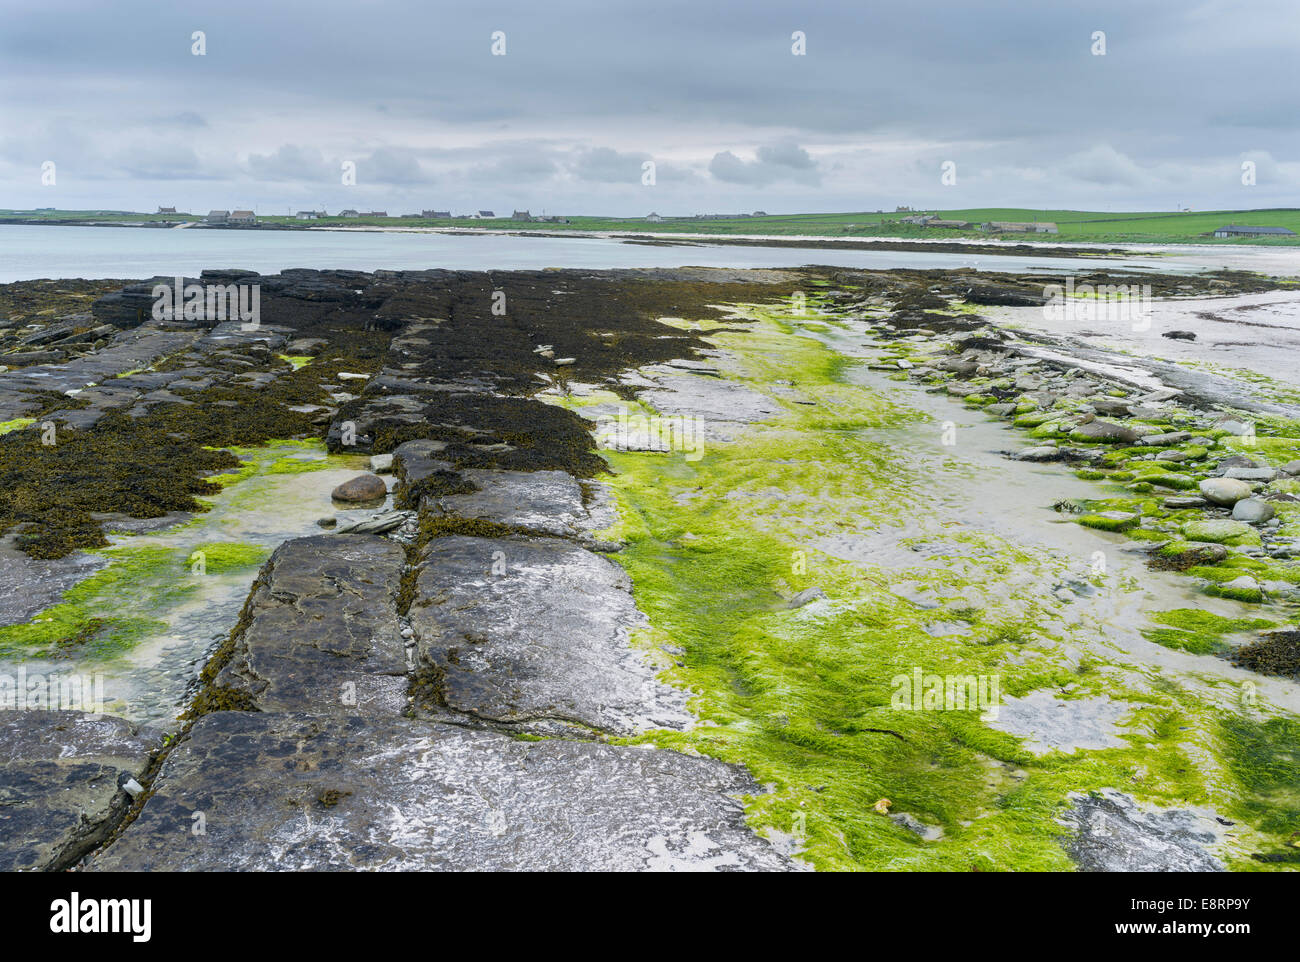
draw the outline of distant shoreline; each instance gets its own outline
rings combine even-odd
[[[0,211],[0,225],[42,226],[46,225],[242,231],[326,231],[611,238],[659,244],[701,243],[835,249],[953,251],[964,253],[1034,249],[1049,256],[1062,249],[1072,249],[1083,257],[1130,252],[1153,253],[1172,245],[1208,248],[1273,250],[1300,247],[1300,235],[1213,237],[1213,231],[1229,223],[1266,227],[1286,226],[1300,233],[1300,209],[1275,209],[1166,213],[1062,211],[1012,208],[990,208],[943,212],[954,223],[1018,222],[1050,225],[1052,233],[926,227],[902,221],[900,212],[752,215],[667,218],[656,220],[579,215],[561,219],[375,217],[298,220],[290,215],[265,214],[252,225],[208,224],[204,215],[181,215],[110,211]]]
[[[0,226],[71,226],[168,230],[183,229],[248,232],[279,231],[316,231],[358,233],[409,233],[472,236],[509,236],[565,239],[584,238],[650,242],[665,246],[737,246],[812,249],[921,251],[1008,255],[1030,251],[1039,256],[1081,258],[1105,258],[1122,256],[1129,252],[1128,245],[1078,243],[966,238],[917,238],[889,237],[867,238],[756,234],[711,234],[678,232],[516,229],[495,228],[358,225],[336,225],[314,226],[278,223],[247,225],[210,225],[199,222],[119,222],[88,220],[21,218],[0,218]]]
[[[1009,255],[1031,252],[1036,256],[1103,259],[1123,256],[1130,252],[1123,247],[1100,244],[1063,244],[1059,242],[1039,242],[942,238],[861,238],[776,235],[696,234],[692,233],[523,230],[460,227],[450,228],[357,225],[300,226],[287,224],[229,225],[218,226],[192,222],[165,225],[161,222],[107,222],[0,218],[0,225],[19,226],[65,226],[160,229],[184,229],[251,232],[274,231],[320,231],[354,233],[409,233],[472,236],[507,236],[562,239],[586,238],[655,243],[664,246],[737,246],[800,249],[827,249],[877,251],[921,251],[945,253]]]

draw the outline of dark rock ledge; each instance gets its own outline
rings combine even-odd
[[[568,540],[510,535],[498,538],[436,537],[415,551],[419,563],[408,568],[397,542],[374,535],[323,535],[286,542],[272,555],[255,585],[223,667],[215,673],[209,703],[241,707],[202,714],[164,761],[145,802],[122,832],[86,865],[89,870],[521,870],[790,869],[792,862],[746,826],[739,797],[761,789],[735,767],[667,751],[606,744],[602,737],[689,719],[628,648],[624,625],[638,618],[620,568]],[[401,611],[405,586],[414,586],[408,627]],[[490,573],[504,555],[506,574]]]
[[[590,424],[530,395],[567,379],[632,391],[625,371],[700,360],[707,343],[656,318],[687,316],[743,324],[709,305],[779,300],[808,285],[799,272],[680,270],[590,272],[318,271],[295,269],[264,277],[241,271],[204,271],[202,283],[257,283],[264,324],[157,322],[150,318],[152,282],[132,285],[45,327],[33,322],[0,338],[0,421],[47,416],[60,424],[60,446],[47,449],[16,430],[3,444],[14,489],[42,492],[18,505],[0,491],[0,525],[43,525],[21,546],[32,563],[49,564],[95,543],[99,511],[148,520],[192,508],[174,493],[159,503],[169,463],[190,472],[222,470],[202,450],[326,430],[332,449],[393,456],[400,507],[418,512],[418,532],[319,535],[281,545],[260,574],[236,629],[208,666],[189,721],[174,741],[114,718],[69,712],[9,712],[0,722],[0,869],[791,869],[796,864],[747,828],[739,797],[760,790],[744,772],[716,761],[610,742],[631,732],[690,724],[681,693],[661,685],[627,641],[640,619],[622,572],[600,553],[617,549],[594,538],[606,521]],[[997,304],[1035,295],[1046,279],[957,271],[852,272],[864,305],[892,304],[898,337],[919,330],[964,334],[974,354],[998,343],[979,319],[932,313],[950,295]],[[1189,279],[1142,274],[1158,296],[1192,292]],[[1265,279],[1235,274],[1207,282],[1235,292],[1259,288]],[[83,478],[127,474],[82,503]],[[299,371],[275,356],[280,352],[317,358]],[[953,373],[974,374],[983,358],[962,355]],[[506,317],[491,310],[496,289],[510,293]]]
[[[5,774],[24,796],[0,809],[0,844],[14,868],[106,870],[790,870],[798,865],[746,825],[741,798],[762,790],[741,768],[679,753],[610,743],[619,736],[692,724],[684,693],[663,685],[629,638],[642,623],[625,573],[602,553],[618,549],[594,537],[612,518],[588,428],[580,419],[529,397],[555,364],[535,353],[536,342],[554,343],[579,360],[572,373],[599,381],[641,363],[692,354],[691,339],[617,307],[623,280],[653,294],[650,278],[543,275],[514,277],[510,320],[483,319],[492,286],[474,274],[289,272],[261,281],[268,324],[248,336],[231,323],[204,330],[145,321],[147,284],[97,302],[96,319],[123,329],[104,350],[61,364],[13,372],[7,383],[16,411],[35,410],[37,385],[80,391],[86,403],[59,416],[67,427],[95,432],[109,413],[198,403],[238,379],[279,400],[326,411],[332,448],[392,454],[399,506],[418,513],[418,523],[377,534],[324,534],[285,542],[262,567],[234,631],[208,665],[185,727],[169,744],[118,719],[64,713],[55,739],[27,712],[0,730],[0,746],[11,746]],[[266,360],[274,352],[335,354],[330,326],[375,333],[389,344],[378,372],[349,359],[322,368],[320,396],[301,397],[280,386],[289,375]],[[745,298],[763,285],[739,286],[731,296],[690,276],[674,289],[704,303]],[[614,354],[597,332],[614,325],[629,346]],[[556,312],[553,294],[568,292],[569,313]],[[128,776],[139,781],[133,796],[119,787]],[[113,377],[158,362],[161,369]]]
[[[162,733],[152,729],[135,727],[123,719],[74,711],[7,711],[0,711],[0,843],[0,871],[34,870],[69,865],[101,844],[126,813],[131,797],[119,787],[123,777],[143,778],[151,754],[162,746]]]

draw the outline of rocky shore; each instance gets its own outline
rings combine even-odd
[[[783,708],[732,719],[715,698],[766,699],[744,663],[722,658],[724,683],[682,616],[675,638],[648,573],[682,563],[695,541],[716,572],[734,565],[732,606],[813,636],[849,602],[828,561],[821,584],[744,570],[773,531],[743,531],[744,549],[712,540],[704,514],[662,535],[653,492],[638,493],[646,458],[659,457],[675,510],[711,493],[724,503],[761,495],[780,482],[713,490],[685,454],[655,437],[609,438],[610,417],[629,406],[663,418],[699,418],[709,445],[743,452],[733,463],[757,463],[746,443],[787,444],[809,417],[823,439],[872,427],[865,390],[838,383],[841,360],[788,356],[774,332],[812,352],[853,341],[853,359],[878,376],[948,397],[953,408],[1002,420],[1024,439],[1006,458],[1072,472],[1096,494],[1057,503],[1056,513],[1218,601],[1259,607],[1268,630],[1182,614],[1147,632],[1152,645],[1229,664],[1273,693],[1300,680],[1295,623],[1300,603],[1300,432],[1286,410],[1245,411],[1194,389],[1119,380],[1094,358],[994,327],[978,312],[987,306],[1042,303],[1044,277],[936,271],[869,272],[811,268],[797,271],[283,272],[210,271],[190,283],[258,285],[260,322],[153,319],[153,281],[85,292],[90,308],[47,318],[15,306],[0,336],[0,474],[0,574],[29,589],[0,612],[12,626],[55,604],[114,533],[186,522],[247,467],[241,450],[271,441],[323,437],[331,453],[371,459],[364,481],[334,495],[374,510],[323,518],[322,533],[283,541],[259,569],[236,623],[206,654],[174,724],[66,710],[0,712],[0,867],[19,870],[422,869],[792,870],[848,858],[867,866],[882,837],[905,852],[971,829],[976,817],[937,795],[919,772],[981,786],[969,795],[991,810],[1039,775],[1019,742],[1045,668],[1019,686],[1004,709],[1011,734],[950,730],[861,707],[849,718],[798,714],[808,694],[789,678],[776,685]],[[1202,789],[1160,785],[1161,809],[1140,806],[1141,781],[1102,771],[1040,789],[1031,805],[1060,819],[1042,841],[1047,867],[1154,870],[1223,868],[1224,819]],[[1032,646],[965,607],[922,601],[892,624],[859,612],[856,621],[1009,667],[1032,662]],[[1141,274],[1160,297],[1267,291],[1268,278],[1225,272],[1193,278]],[[89,619],[4,654],[73,658],[110,638],[114,626]],[[1295,813],[1285,805],[1261,813],[1249,842],[1259,863],[1288,860],[1272,840]],[[1098,740],[1060,738],[1049,719],[1032,731],[1065,753],[1119,744],[1083,701],[1076,727],[1097,726]],[[893,669],[864,660],[850,685],[812,670],[828,691],[871,692]],[[857,569],[855,587],[875,599],[907,597],[904,578],[883,587]],[[883,491],[859,491],[862,529],[882,526],[866,503],[888,503]],[[1049,689],[1090,683],[1078,657]],[[775,447],[758,458],[775,474],[799,458]],[[734,748],[756,730],[783,755]],[[846,763],[828,740],[865,745]],[[785,516],[777,509],[752,514],[772,526]],[[720,635],[733,614],[711,607]],[[1098,273],[1092,280],[1127,284],[1133,277]]]
[[[391,455],[401,522],[385,534],[329,533],[283,543],[259,574],[237,626],[209,663],[176,737],[113,718],[68,712],[6,714],[1,743],[10,795],[0,818],[10,868],[61,868],[88,861],[92,869],[419,868],[500,869],[790,868],[790,859],[745,826],[738,796],[760,790],[743,771],[710,760],[609,742],[651,727],[691,725],[683,693],[656,682],[653,669],[628,643],[641,620],[626,575],[602,554],[618,548],[593,537],[611,513],[593,476],[602,468],[587,428],[577,416],[527,397],[543,380],[612,373],[638,361],[690,356],[695,337],[661,334],[638,292],[653,283],[655,300],[710,313],[702,300],[752,295],[749,283],[546,274],[508,277],[509,317],[493,316],[490,278],[449,274],[369,275],[302,271],[268,279],[229,272],[205,274],[200,283],[258,283],[266,322],[261,328],[151,321],[146,282],[95,302],[95,319],[124,329],[105,345],[53,367],[24,366],[0,382],[7,417],[51,420],[65,440],[43,452],[32,428],[6,439],[9,466],[52,481],[64,511],[30,521],[17,490],[6,504],[15,547],[41,558],[97,543],[108,514],[147,516],[196,509],[186,495],[204,492],[197,477],[173,498],[152,489],[173,481],[156,460],[204,459],[198,442],[246,443],[324,428],[339,449]],[[79,461],[107,443],[147,446],[166,427],[167,446],[122,467],[130,491],[58,489],[65,476],[19,459]],[[536,352],[540,342],[580,358],[565,371]],[[76,404],[50,409],[49,392],[74,393]],[[315,358],[297,370],[276,353]],[[239,416],[260,407],[261,427]],[[137,781],[134,799],[118,782]]]

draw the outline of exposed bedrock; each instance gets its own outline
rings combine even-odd
[[[641,398],[665,416],[703,414],[712,440],[779,412],[778,402],[720,378],[702,332],[658,320],[682,317],[740,330],[748,323],[710,305],[780,301],[809,285],[799,272],[671,271],[389,272],[287,270],[269,277],[234,271],[205,272],[200,283],[259,285],[261,324],[154,322],[148,283],[100,300],[91,316],[3,342],[17,369],[0,372],[0,422],[39,415],[60,423],[59,446],[45,448],[27,426],[0,440],[0,458],[12,482],[0,495],[0,526],[34,564],[98,544],[100,513],[146,519],[198,508],[188,495],[215,493],[199,476],[235,469],[238,459],[219,449],[324,433],[333,452],[391,455],[396,509],[357,533],[321,535],[283,543],[259,573],[238,623],[205,671],[190,723],[153,767],[156,738],[112,719],[15,713],[0,730],[1,826],[15,868],[65,867],[92,850],[91,869],[467,868],[530,869],[788,869],[795,863],[745,826],[741,797],[762,790],[737,767],[668,751],[612,744],[626,735],[692,724],[685,693],[659,682],[653,653],[639,650],[632,637],[643,623],[626,576],[594,538],[612,519],[591,421],[531,395],[582,383]],[[965,379],[1006,361],[1003,337],[973,316],[934,313],[944,297],[1031,298],[1045,280],[950,272],[854,272],[844,307],[898,302],[892,339],[923,331],[961,335],[948,365]],[[1081,379],[1060,391],[1110,419],[1152,399],[1108,400]],[[996,402],[1053,388],[1044,366],[1011,372]],[[1097,419],[1068,424],[1121,444],[1163,437],[1119,432]],[[124,773],[146,786],[134,806],[120,786]],[[493,312],[495,291],[505,291],[506,314]]]
[[[1186,809],[1145,809],[1127,794],[1108,789],[1101,792],[1076,797],[1062,821],[1075,831],[1066,846],[1081,871],[1104,872],[1220,872],[1225,867],[1209,850],[1222,834],[1224,821],[1217,821],[1210,814]]]
[[[375,535],[333,534],[291,540],[280,546],[264,566],[246,604],[229,659],[215,677],[214,686],[227,700],[263,711],[294,711],[399,714],[406,705],[407,658],[397,611],[405,552],[397,543]]]
[[[563,740],[519,741],[499,733],[407,719],[321,716],[297,713],[220,712],[203,717],[168,759],[154,795],[120,839],[92,863],[92,870],[612,870],[787,869],[791,863],[745,825],[737,795],[759,789],[735,768],[672,752]]]
[[[689,722],[683,693],[656,682],[653,668],[630,645],[629,634],[644,622],[632,599],[630,582],[622,569],[605,558],[564,540],[552,539],[451,537],[435,538],[424,551],[416,580],[417,596],[410,613],[421,669],[431,672],[429,696],[446,709],[497,722],[567,722],[608,733],[627,734],[653,728],[682,728]]]
[[[789,869],[794,863],[745,825],[739,795],[761,791],[740,769],[663,750],[604,744],[592,736],[687,722],[679,693],[660,685],[627,647],[626,630],[638,620],[623,573],[606,560],[564,540],[433,538],[419,566],[411,622],[423,665],[449,669],[440,682],[448,696],[435,721],[404,715],[408,677],[398,607],[403,573],[400,546],[376,536],[325,535],[288,542],[269,560],[252,592],[233,645],[212,686],[224,700],[247,710],[205,713],[167,757],[137,818],[88,866],[94,870],[440,869],[613,870],[658,869]],[[515,739],[508,729],[527,720],[576,720],[585,739]],[[506,555],[506,574],[488,584],[496,552]],[[454,649],[472,644],[476,651],[452,658]]]
[[[162,733],[149,728],[138,728],[122,719],[76,711],[8,711],[0,711],[0,871],[36,870],[68,864],[100,844],[126,813],[132,798],[121,786],[125,778],[142,778],[152,753],[162,746]]]

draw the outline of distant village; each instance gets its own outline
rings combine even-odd
[[[378,219],[382,218],[432,220],[507,220],[521,222],[571,224],[571,217],[555,215],[534,215],[528,210],[515,210],[509,215],[497,215],[493,210],[482,210],[461,214],[453,214],[448,210],[424,210],[420,212],[391,215],[386,211],[362,211],[354,209],[345,209],[331,215],[326,210],[303,210],[289,216],[301,221],[329,219]],[[206,224],[222,226],[254,226],[259,222],[258,215],[252,210],[212,210],[201,220]],[[744,218],[769,216],[763,210],[750,213],[718,214],[699,214],[676,217],[665,217],[653,212],[642,219],[649,223],[662,223],[668,221],[729,220]],[[191,218],[195,215],[177,211],[175,207],[159,206],[156,214]],[[282,215],[263,215],[279,219]]]
[[[498,216],[493,210],[483,210],[462,214],[453,214],[448,210],[425,210],[392,216],[387,211],[346,209],[332,215],[324,210],[302,210],[291,216],[298,221],[313,221],[325,219],[395,219],[468,221],[485,220],[507,220],[519,222],[568,224],[572,221],[566,216],[533,215],[529,210],[515,210],[509,215]],[[895,212],[908,214],[897,220],[901,223],[935,229],[973,230],[977,229],[998,233],[1059,233],[1057,225],[1051,222],[990,222],[982,224],[940,218],[936,214],[914,213],[907,207],[898,207]],[[648,223],[717,221],[767,217],[767,212],[759,210],[748,213],[705,213],[677,216],[665,216],[653,211],[640,220]],[[251,210],[212,210],[203,219],[204,223],[216,226],[255,226],[258,222],[258,216]],[[183,216],[173,207],[158,207],[158,214]]]
[[[915,213],[899,218],[899,222],[932,229],[977,230],[998,234],[1019,233],[1035,233],[1060,234],[1057,223],[1044,221],[1022,222],[991,221],[978,224],[962,220],[944,219],[933,213]],[[1215,229],[1202,235],[1219,238],[1238,237],[1253,237],[1296,236],[1295,232],[1283,227],[1235,225],[1230,224]],[[898,207],[894,213],[906,213],[910,208]]]
[[[395,219],[478,220],[505,219],[516,221],[551,223],[570,223],[569,218],[560,216],[532,215],[528,210],[521,211],[517,210],[507,217],[498,217],[492,210],[481,210],[471,213],[453,215],[450,211],[424,210],[418,213],[395,214]],[[258,216],[252,210],[211,210],[203,219],[205,224],[227,226],[252,226],[258,224]],[[390,217],[387,211],[361,211],[354,209],[346,209],[332,215],[324,210],[302,210],[291,216],[296,220],[307,221],[326,219],[331,217],[346,219],[377,219]],[[191,216],[177,212],[176,208],[159,206],[157,213],[163,215]]]
[[[1060,232],[1055,222],[1012,222],[992,221],[979,224],[962,220],[943,219],[936,214],[916,213],[899,218],[899,222],[932,229],[973,230],[977,229],[994,233],[1039,233],[1056,234]],[[911,209],[904,207],[896,208],[895,213],[905,213]]]
[[[910,207],[900,206],[892,213],[904,215],[894,219],[882,218],[879,227],[895,223],[930,229],[978,231],[997,234],[1059,234],[1058,224],[1047,221],[1014,222],[1008,221],[991,221],[982,223],[942,218],[936,213],[914,212]],[[421,212],[396,215],[393,219],[458,221],[503,220],[519,222],[569,224],[572,220],[567,216],[534,215],[528,210],[515,210],[508,216],[485,210],[453,215],[449,210],[422,210]],[[624,218],[652,224],[734,220],[770,216],[762,210],[749,213],[706,213],[678,216],[665,216],[652,212],[642,218]],[[1295,232],[1283,227],[1228,224],[1201,235],[1219,238],[1296,236]],[[205,225],[228,227],[256,226],[260,221],[252,210],[211,210],[202,220]],[[364,211],[345,209],[332,216],[323,210],[302,210],[291,216],[298,221],[313,221],[325,219],[382,219],[391,217],[386,211]],[[178,212],[176,208],[159,206],[157,214],[189,218],[194,215]],[[859,225],[843,225],[850,230]]]

